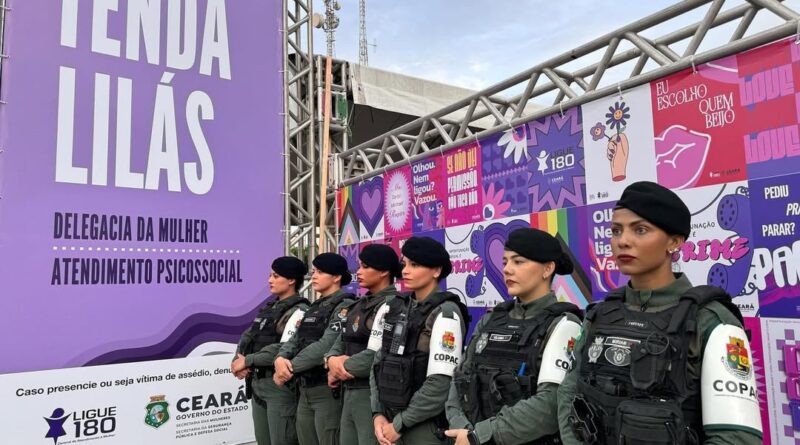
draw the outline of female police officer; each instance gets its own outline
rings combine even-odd
[[[323,366],[323,356],[328,351],[339,334],[349,306],[354,300],[354,295],[341,291],[341,286],[349,284],[351,277],[346,261],[342,256],[332,253],[322,253],[313,260],[312,287],[321,295],[308,308],[298,326],[297,331],[293,338],[282,346],[275,362],[274,382],[281,387],[294,377],[300,387],[296,424],[298,437],[300,445],[338,444],[341,404],[335,399],[327,385],[327,373]]]
[[[380,341],[370,341],[372,332],[382,328],[382,321],[387,307],[382,303],[391,301],[398,292],[392,283],[400,272],[399,260],[394,250],[389,246],[381,244],[374,244],[365,246],[359,255],[360,266],[357,273],[359,285],[369,291],[350,307],[340,335],[324,359],[328,370],[328,386],[342,386],[343,405],[341,423],[340,444],[369,445],[377,443],[372,424],[369,377],[374,359],[375,352],[380,346]]]
[[[424,445],[445,443],[437,435],[437,428],[445,425],[444,410],[453,371],[461,358],[462,346],[469,316],[458,296],[438,290],[438,283],[451,272],[450,256],[441,244],[428,237],[412,237],[402,245],[403,267],[402,274],[405,286],[413,293],[397,295],[389,304],[389,308],[383,320],[381,347],[375,354],[375,365],[371,376],[373,421],[376,436],[381,445],[402,444]]]
[[[456,438],[456,445],[492,443],[503,445],[560,443],[556,411],[558,386],[562,381],[570,362],[567,351],[580,330],[580,309],[572,303],[559,303],[550,288],[555,274],[570,274],[574,267],[554,236],[540,230],[526,228],[513,231],[506,242],[503,260],[505,281],[509,292],[515,299],[502,303],[481,319],[475,329],[464,360],[455,372],[447,405],[447,414],[451,429],[446,435]]]
[[[687,207],[674,192],[652,182],[637,182],[626,188],[614,209],[611,226],[613,254],[621,272],[631,277],[628,285],[609,293],[605,300],[588,310],[581,335],[574,349],[575,364],[559,388],[558,411],[562,437],[565,443],[627,444],[632,443],[661,444],[718,443],[761,444],[760,414],[748,341],[742,327],[741,314],[721,288],[706,286],[693,287],[684,274],[672,274],[671,258],[690,234],[691,216]]]
[[[269,278],[270,292],[277,297],[268,303],[261,310],[250,328],[243,334],[238,346],[236,359],[232,362],[231,369],[238,378],[248,378],[248,384],[252,386],[252,413],[257,443],[261,445],[280,444],[297,444],[295,429],[295,418],[297,399],[295,392],[283,387],[276,386],[272,379],[274,368],[273,363],[281,344],[291,339],[295,331],[295,326],[308,306],[308,301],[296,294],[302,285],[307,268],[303,262],[295,257],[286,256],[275,259],[272,264],[272,270]]]

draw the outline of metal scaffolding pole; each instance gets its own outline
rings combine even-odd
[[[397,166],[457,147],[477,138],[482,138],[548,115],[635,87],[690,67],[753,48],[797,33],[799,13],[777,0],[751,0],[740,6],[721,11],[723,0],[686,0],[643,18],[544,62],[444,108],[342,152],[337,156],[343,176],[340,185],[352,184]],[[731,22],[738,22],[728,43],[698,54],[698,49],[709,31]],[[705,14],[700,22],[663,34],[663,25],[671,20],[691,13],[704,6]],[[757,13],[777,18],[784,23],[765,31],[743,38]],[[601,83],[609,69],[629,62],[638,59],[630,75],[622,81]],[[556,102],[549,106],[526,114],[526,106],[555,90]],[[474,135],[470,130],[470,124],[486,116],[494,117],[495,125]],[[443,117],[456,112],[464,112],[464,118],[459,123],[443,123]],[[520,87],[524,93],[505,100],[498,97],[503,93]],[[687,41],[683,57],[670,46]],[[619,51],[622,40],[632,43],[634,48]],[[649,59],[659,64],[656,68],[646,70]],[[644,36],[661,31],[661,37],[654,39]],[[596,62],[596,52],[602,52],[601,60]]]
[[[284,153],[285,157],[284,222],[284,250],[286,254],[294,254],[310,263],[317,250],[314,238],[314,224],[316,212],[316,196],[315,189],[317,158],[315,147],[316,135],[316,105],[314,99],[314,75],[312,7],[312,0],[283,0],[285,14],[284,25],[284,98],[285,126]]]
[[[334,96],[341,97],[351,97],[352,93],[349,89],[348,75],[349,67],[347,62],[332,58],[331,77],[331,108],[337,110],[331,112],[331,120],[328,133],[330,145],[330,150],[326,159],[319,155],[320,171],[323,162],[328,162],[333,173],[328,178],[328,191],[325,197],[317,196],[320,210],[322,206],[322,199],[326,200],[325,211],[325,246],[318,246],[319,251],[337,252],[338,247],[338,222],[336,217],[337,213],[335,198],[335,187],[341,176],[335,162],[336,156],[348,148],[349,112],[339,110],[338,106],[341,102],[333,99]],[[324,139],[323,110],[323,105],[325,93],[325,58],[317,55],[315,64],[316,76],[316,97],[318,126],[319,132],[317,140],[321,143]],[[320,212],[316,212],[315,216],[316,220],[321,220]],[[320,144],[316,149],[322,154],[323,148]]]

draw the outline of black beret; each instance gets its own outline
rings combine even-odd
[[[317,255],[312,262],[313,266],[319,271],[333,275],[337,275],[341,276],[341,286],[346,286],[351,282],[352,276],[345,258],[338,254],[329,252]]]
[[[512,251],[524,257],[537,262],[542,263],[553,261],[555,264],[555,273],[562,275],[571,274],[574,268],[573,264],[569,257],[562,249],[558,240],[548,233],[538,229],[530,228],[521,228],[511,232],[505,245],[506,250]]]
[[[439,280],[446,278],[452,272],[452,267],[449,254],[442,244],[429,237],[419,237],[415,236],[408,239],[403,245],[401,250],[403,255],[412,261],[421,265],[432,268],[441,266],[442,270]]]
[[[615,208],[624,208],[630,210],[654,225],[660,228],[670,235],[682,235],[688,239],[691,229],[691,214],[684,202],[672,191],[656,183],[647,181],[641,181],[629,185],[624,191]]]
[[[372,244],[367,246],[359,253],[359,258],[363,264],[371,268],[381,271],[386,271],[390,272],[390,276],[396,278],[400,276],[400,266],[399,259],[395,251],[390,246],[382,244]]]
[[[295,257],[289,256],[283,256],[275,259],[272,263],[271,268],[276,274],[289,279],[294,279],[298,280],[303,279],[308,271],[306,264],[302,261]]]

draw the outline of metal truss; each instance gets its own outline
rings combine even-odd
[[[331,122],[331,160],[320,159],[323,132],[322,119],[324,83],[324,58],[313,56],[313,17],[312,0],[284,0],[285,15],[284,20],[284,93],[285,133],[284,150],[285,164],[284,205],[284,252],[305,259],[308,264],[320,251],[335,251],[337,246],[336,227],[335,180],[341,176],[332,169],[329,193],[325,198],[328,202],[326,237],[328,241],[325,246],[317,246],[320,202],[320,162],[330,161],[348,147],[347,123],[334,118]],[[346,94],[347,71],[345,62],[334,60],[332,89],[334,97]]]
[[[451,105],[342,152],[337,161],[342,173],[341,185],[347,185],[381,173],[396,166],[418,160],[429,156],[557,112],[652,81],[690,67],[753,48],[796,33],[800,36],[800,14],[777,0],[749,0],[743,5],[721,12],[724,0],[686,0],[649,16],[641,19],[549,60]],[[706,10],[701,21],[653,39],[644,36],[655,33],[672,19],[684,17],[702,7]],[[728,43],[698,54],[698,49],[709,31],[728,23],[735,24],[718,30],[732,29]],[[757,13],[771,14],[785,23],[751,36],[744,37]],[[633,69],[625,79],[618,82],[603,81],[608,70],[634,60]],[[526,114],[526,105],[553,95],[555,99],[551,105]],[[481,131],[471,128],[471,123],[488,116],[494,117],[494,127]],[[466,115],[460,122],[447,121],[446,117],[459,110]],[[507,100],[500,95],[510,91],[523,91]],[[685,47],[680,55],[676,47]],[[598,63],[597,54],[603,54]]]
[[[314,76],[312,8],[312,0],[283,0],[284,12],[284,59],[283,63],[284,87],[284,229],[284,252],[302,257],[307,256],[311,258],[316,255],[317,247],[314,239],[317,208],[316,189],[317,178],[316,119],[316,104],[314,100]]]

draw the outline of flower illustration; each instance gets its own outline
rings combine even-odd
[[[630,118],[632,116],[628,113],[631,109],[626,106],[625,102],[621,102],[617,101],[613,107],[609,107],[609,113],[606,113],[605,117],[607,118],[606,124],[610,126],[611,129],[616,129],[618,133],[622,132],[627,123],[626,119]]]
[[[590,133],[594,141],[600,141],[603,137],[607,137],[605,133],[606,127],[602,123],[598,122],[590,129]]]
[[[524,154],[526,160],[531,160],[527,150],[527,141],[526,126],[522,125],[519,132],[515,129],[510,129],[506,131],[498,141],[498,146],[506,146],[503,156],[504,158],[508,158],[513,155],[514,157],[514,163],[520,163],[519,162]]]
[[[503,189],[498,189],[495,193],[495,187],[494,183],[491,183],[485,192],[484,201],[483,217],[487,220],[500,218],[506,216],[506,213],[511,206],[511,203],[503,201],[504,191]]]

